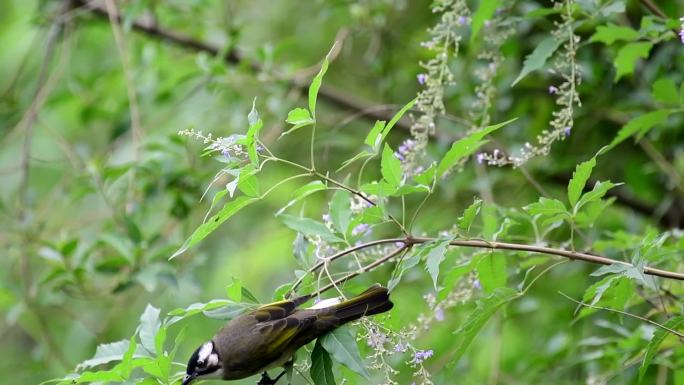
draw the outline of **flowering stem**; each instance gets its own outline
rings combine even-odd
[[[318,270],[324,265],[351,253],[363,249],[382,244],[395,243],[399,242],[403,244],[400,248],[354,272],[348,274],[319,290],[314,294],[319,294],[339,284],[381,265],[397,256],[401,251],[409,249],[413,246],[438,240],[438,238],[426,237],[406,237],[404,238],[390,238],[377,240],[361,244],[339,252],[318,263],[311,268],[300,278],[293,285],[287,294],[288,297],[298,288],[303,281],[303,277]],[[514,243],[480,240],[454,240],[449,243],[450,246],[503,250],[522,251],[558,256],[574,260],[603,265],[610,265],[617,264],[634,267],[633,265],[627,262],[616,260],[603,256],[562,249]],[[684,273],[670,271],[649,267],[644,267],[643,272],[650,275],[677,280],[684,281]]]

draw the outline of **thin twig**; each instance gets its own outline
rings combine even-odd
[[[644,317],[634,314],[622,311],[615,309],[588,304],[581,301],[576,300],[569,296],[559,291],[559,294],[573,302],[577,303],[579,305],[594,309],[607,311],[616,313],[637,319],[651,324],[657,327],[667,331],[679,337],[684,339],[684,334],[663,325]]]

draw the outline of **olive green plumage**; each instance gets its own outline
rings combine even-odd
[[[376,284],[359,295],[346,301],[319,308],[298,308],[312,297],[306,296],[265,305],[229,321],[211,340],[213,350],[218,356],[219,368],[214,369],[224,380],[235,380],[263,372],[269,369],[281,366],[290,361],[296,350],[328,332],[344,324],[364,316],[386,312],[394,306],[389,299],[388,289]],[[196,377],[201,377],[203,373],[196,374],[192,359],[188,366],[188,383]],[[193,356],[196,362],[201,346]],[[205,364],[204,372],[209,373]]]

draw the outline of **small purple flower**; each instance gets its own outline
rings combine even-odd
[[[457,20],[457,24],[461,26],[468,24],[469,24],[470,20],[468,17],[464,16],[459,16],[459,17]]]
[[[417,75],[417,80],[420,85],[424,85],[426,83],[427,79],[428,76],[426,74],[422,73],[421,73]]]
[[[395,345],[394,350],[396,352],[405,352],[407,349],[408,348],[406,344],[401,342],[400,342]]]
[[[473,285],[472,285],[474,289],[480,290],[481,288],[481,284],[479,279],[476,279],[473,283]]]
[[[552,85],[548,87],[548,93],[551,94],[557,94],[559,91],[560,90],[556,87]]]
[[[491,27],[492,23],[492,21],[491,20],[487,20],[484,22],[484,26],[487,28]]]
[[[331,218],[329,214],[327,213],[325,214],[323,214],[322,217],[323,221],[327,223],[331,221]]]
[[[485,156],[485,154],[483,153],[479,153],[476,155],[476,159],[478,163],[478,164],[482,164],[484,160]]]
[[[351,234],[353,235],[351,236],[363,235],[370,229],[370,225],[363,223],[361,223],[353,228]]]
[[[440,307],[436,307],[434,315],[436,320],[442,322],[445,318],[444,310]]]
[[[222,148],[221,154],[225,157],[229,157],[230,155],[230,153],[227,148],[226,150],[225,147],[223,150]]]
[[[404,242],[403,242],[397,241],[399,242],[395,242],[394,245],[397,247],[403,247],[405,245]]]
[[[680,27],[679,36],[681,40],[682,44],[684,44],[684,16],[682,17],[680,17]]]
[[[565,137],[569,137],[571,133],[571,128],[572,127],[568,126],[566,127],[565,127],[564,131],[564,135]]]
[[[413,358],[412,363],[416,364],[420,364],[421,363],[425,360],[433,356],[433,350],[429,349],[431,350],[422,350],[416,351]]]
[[[397,158],[401,161],[404,161],[405,159],[403,155],[399,152],[395,152],[394,154],[396,158]]]

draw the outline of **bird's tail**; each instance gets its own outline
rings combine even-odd
[[[389,298],[388,289],[376,284],[357,296],[334,306],[335,310],[335,316],[339,318],[342,323],[350,322],[365,316],[382,313],[391,310],[393,305]]]

